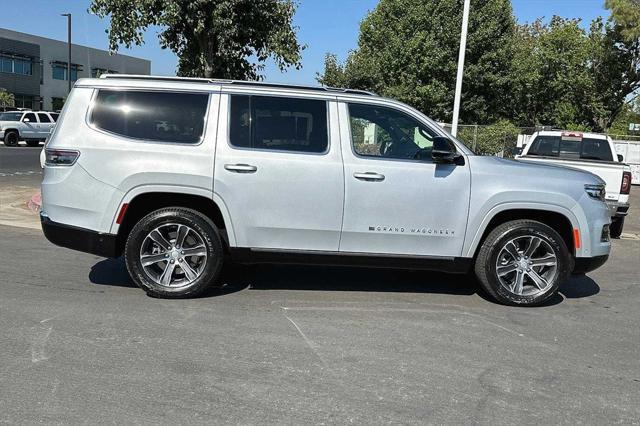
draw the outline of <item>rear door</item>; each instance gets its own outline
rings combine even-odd
[[[432,138],[438,133],[414,117],[408,111],[381,105],[348,102],[340,104],[340,117],[345,173],[345,199],[343,229],[340,246],[340,252],[370,253],[443,257],[461,256],[468,214],[470,189],[470,171],[468,165],[434,164],[431,158]]]
[[[221,101],[214,175],[214,191],[224,202],[231,218],[238,247],[284,250],[338,251],[343,207],[344,185],[337,119],[337,106],[335,100],[325,97],[266,96],[261,94],[231,94],[222,95]]]
[[[52,128],[54,123],[50,116],[47,113],[39,112],[37,116],[39,120],[38,129],[38,136],[44,140],[49,134]]]

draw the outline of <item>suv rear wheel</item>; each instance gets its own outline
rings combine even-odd
[[[200,295],[216,281],[223,263],[223,246],[218,230],[211,220],[195,210],[178,207],[170,207],[155,211],[142,218],[134,227],[128,237],[125,248],[126,266],[133,280],[151,296],[171,298],[176,297],[194,297]]]
[[[495,228],[484,241],[476,260],[475,271],[483,290],[498,302],[510,305],[532,306],[541,304],[556,293],[560,284],[568,278],[572,269],[572,258],[565,243],[557,232],[543,223],[527,220],[518,220],[505,223]]]
[[[13,130],[9,130],[11,131],[6,132],[4,136],[4,144],[9,147],[13,147],[18,146],[19,139],[19,135],[17,131]]]

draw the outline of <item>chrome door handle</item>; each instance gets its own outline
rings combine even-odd
[[[357,172],[352,175],[357,179],[367,181],[383,181],[385,178],[385,176],[381,174],[373,172]]]
[[[252,165],[244,164],[226,164],[224,167],[226,170],[239,173],[253,173],[257,171],[257,167]]]

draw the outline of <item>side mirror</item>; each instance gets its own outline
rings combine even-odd
[[[436,136],[433,140],[433,146],[431,154],[434,163],[447,164],[459,164],[459,162],[463,157],[456,152],[455,148],[448,138],[444,137]]]
[[[26,123],[29,123],[30,121],[30,119],[28,118],[24,118],[22,121]]]
[[[624,159],[623,155],[619,154],[617,154],[618,163],[619,162],[623,162],[624,160]]]

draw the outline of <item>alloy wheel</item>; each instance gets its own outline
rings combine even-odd
[[[549,243],[539,237],[530,235],[515,238],[508,241],[499,252],[496,263],[496,273],[501,285],[514,294],[521,296],[534,296],[545,292],[551,287],[557,274],[558,266],[558,260],[555,252]]]
[[[145,273],[156,283],[165,287],[178,288],[190,285],[202,275],[207,262],[207,249],[202,236],[192,228],[184,224],[168,223],[157,227],[147,234],[141,246],[140,255],[140,262]]]

